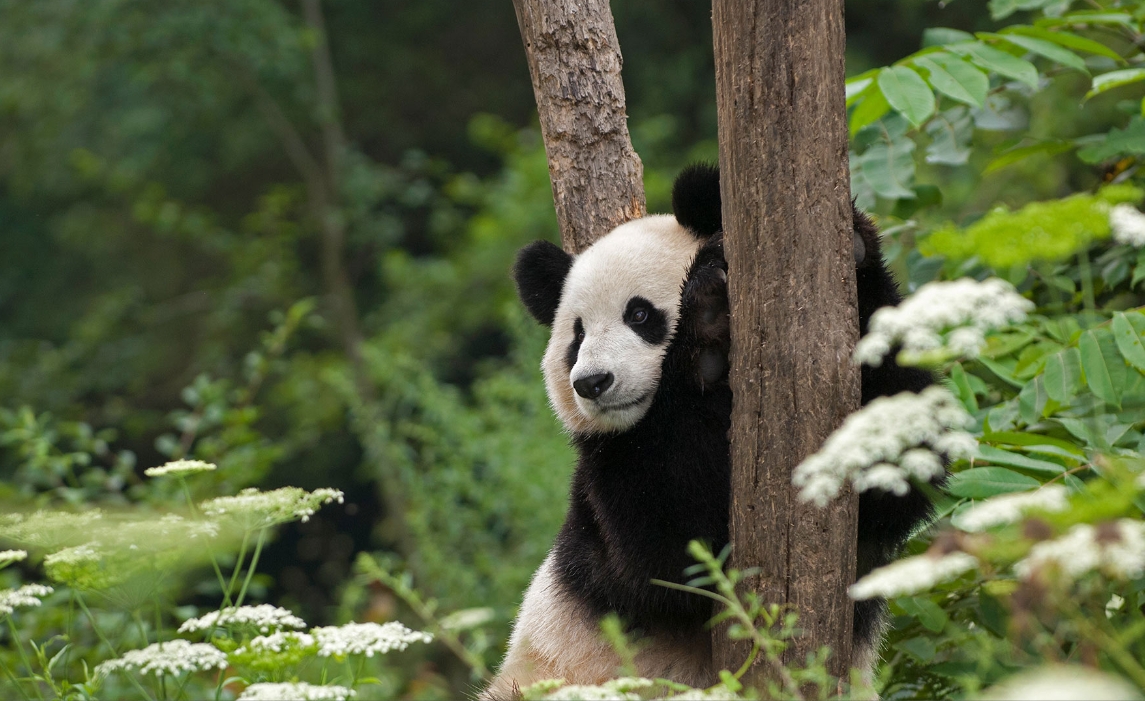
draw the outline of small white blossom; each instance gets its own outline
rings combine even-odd
[[[848,592],[853,600],[863,600],[881,597],[890,598],[926,591],[943,582],[951,580],[968,571],[975,569],[978,564],[976,558],[966,552],[954,552],[941,556],[927,554],[906,558],[874,570],[851,586]]]
[[[986,333],[1024,320],[1035,305],[1017,293],[1008,282],[993,277],[981,282],[965,278],[956,281],[927,283],[896,307],[882,307],[871,316],[868,333],[857,344],[854,354],[854,363],[878,366],[894,346],[900,346],[903,361],[916,362],[925,354],[944,347],[957,357],[975,357],[984,345]]]
[[[1135,687],[1120,677],[1094,669],[1078,666],[1053,665],[1025,671],[1006,679],[982,692],[979,698],[1000,701],[1022,701],[1032,699],[1043,701],[1129,701],[1142,699],[1141,694]]]
[[[1053,566],[1071,577],[1076,578],[1095,570],[1100,570],[1117,579],[1126,580],[1138,578],[1145,574],[1145,522],[1128,519],[1122,519],[1115,522],[1108,522],[1095,526],[1087,524],[1077,524],[1063,536],[1058,539],[1037,543],[1026,558],[1015,564],[1014,570],[1021,578],[1028,578],[1042,567]]]
[[[286,650],[294,648],[307,648],[314,647],[316,643],[315,637],[307,633],[292,631],[278,631],[268,635],[258,636],[250,640],[246,645],[235,650],[233,654],[237,656],[253,653],[254,654],[268,652],[280,653]]]
[[[1117,594],[1112,594],[1105,607],[1106,618],[1112,618],[1116,611],[1121,610],[1125,603],[1125,599]]]
[[[201,503],[200,508],[208,516],[233,516],[252,529],[266,527],[299,519],[304,523],[323,505],[336,501],[343,504],[344,494],[340,490],[324,488],[310,492],[294,487],[285,487],[267,492],[262,492],[254,488],[243,489],[238,495],[217,498]]]
[[[49,549],[81,543],[90,539],[89,529],[103,520],[103,513],[96,509],[76,513],[61,511],[50,511],[42,510],[27,514],[17,513],[0,516],[0,536],[9,541]]]
[[[995,526],[1012,523],[1020,519],[1024,512],[1035,509],[1056,512],[1065,510],[1069,506],[1067,489],[1061,485],[1047,485],[1034,491],[999,495],[975,504],[958,515],[953,522],[957,528],[970,532],[979,532]]]
[[[258,683],[248,686],[238,698],[238,701],[344,701],[356,695],[356,692],[346,687],[333,685],[327,686],[312,685],[304,682],[295,683]]]
[[[36,584],[27,584],[17,589],[0,590],[0,615],[11,614],[16,608],[27,607],[37,607],[41,605],[40,599],[50,594],[54,591],[52,587]]]
[[[311,632],[319,645],[318,654],[325,657],[333,656],[340,657],[353,654],[364,654],[368,657],[378,654],[384,654],[392,650],[404,650],[413,642],[431,642],[433,636],[425,632],[412,631],[397,621],[381,624],[371,623],[351,623],[341,626],[331,626],[314,628]]]
[[[27,559],[27,552],[24,550],[5,550],[0,552],[0,567],[3,567],[13,563]]]
[[[209,471],[213,471],[218,468],[215,464],[197,460],[178,460],[168,462],[161,466],[157,467],[148,468],[143,472],[148,477],[171,476],[179,477],[195,473]]]
[[[625,677],[607,681],[598,685],[566,685],[542,697],[547,701],[623,701],[638,700],[642,698],[639,691],[654,686],[655,682],[650,679],[635,677]]]
[[[262,633],[269,633],[272,629],[289,628],[300,629],[306,627],[306,623],[287,609],[266,604],[250,606],[232,607],[208,613],[200,617],[188,619],[178,629],[179,633],[207,630],[213,627],[234,628],[244,627],[256,629]]]
[[[472,629],[490,622],[495,617],[494,609],[486,607],[458,610],[448,615],[439,622],[443,629],[456,631]]]
[[[1139,248],[1145,247],[1145,215],[1129,204],[1118,204],[1111,209],[1109,217],[1114,240],[1119,243]]]
[[[920,394],[906,393],[876,399],[859,411],[849,416],[841,427],[829,436],[820,450],[803,461],[793,472],[793,483],[801,488],[800,499],[823,506],[838,495],[846,481],[851,480],[858,491],[877,488],[901,495],[907,493],[910,478],[926,482],[943,475],[944,468],[940,453],[954,459],[968,457],[977,444],[973,437],[961,430],[971,419],[950,391],[934,385]]]
[[[205,643],[191,643],[185,640],[175,639],[166,642],[153,644],[141,650],[129,651],[120,658],[101,663],[95,669],[96,673],[105,676],[114,671],[135,672],[139,674],[167,675],[179,675],[186,672],[194,672],[225,668],[228,662],[225,654],[213,646]]]

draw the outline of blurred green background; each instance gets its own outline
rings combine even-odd
[[[524,54],[510,0],[329,0],[321,5],[333,75],[325,71],[322,33],[294,1],[0,0],[0,501],[51,505],[138,502],[143,469],[184,455],[219,463],[220,470],[196,482],[205,497],[249,486],[338,487],[348,501],[282,530],[260,567],[258,598],[292,607],[314,626],[352,616],[392,617],[401,602],[382,587],[355,585],[350,569],[358,551],[384,553],[445,610],[491,605],[497,631],[505,633],[519,597],[563,518],[573,457],[545,400],[538,362],[547,336],[522,312],[507,274],[515,250],[532,239],[558,236]],[[645,164],[649,210],[665,211],[674,172],[691,160],[716,158],[710,4],[693,0],[615,0],[613,8],[622,49],[632,137]],[[1013,204],[1064,194],[1097,183],[1099,173],[1075,159],[1034,158],[998,175],[982,176],[979,152],[970,166],[918,164],[918,183],[939,185],[944,197],[916,217],[969,222],[999,200]],[[983,2],[852,0],[847,4],[848,74],[888,64],[918,49],[924,27],[994,28]],[[1027,133],[1084,134],[1117,107],[1097,100],[1084,115],[1075,108],[1087,85],[1065,78],[1030,102]],[[439,650],[417,674],[430,687],[462,686],[466,670]]]

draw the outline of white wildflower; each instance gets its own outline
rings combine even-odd
[[[144,470],[144,474],[149,477],[171,476],[180,477],[200,472],[213,471],[218,467],[214,464],[199,460],[177,460],[168,462],[161,466],[157,467],[148,468]]]
[[[1112,594],[1111,597],[1105,606],[1105,611],[1106,617],[1111,619],[1116,612],[1122,609],[1125,603],[1125,599],[1117,594]]]
[[[848,592],[853,600],[863,600],[881,597],[890,598],[926,591],[940,583],[954,579],[960,575],[977,567],[978,563],[975,557],[965,552],[954,552],[941,556],[927,554],[906,558],[874,570],[851,586]]]
[[[27,514],[18,513],[0,516],[0,537],[8,541],[48,549],[54,549],[69,545],[75,545],[90,540],[90,529],[103,520],[103,513],[96,509],[76,513],[61,511],[48,511],[42,510]]]
[[[371,623],[351,623],[341,626],[331,626],[314,628],[311,632],[319,645],[318,654],[325,657],[333,656],[340,657],[353,654],[364,654],[368,657],[378,654],[384,654],[392,650],[404,650],[413,642],[431,642],[433,636],[425,632],[412,631],[397,621],[381,624]]]
[[[0,568],[10,564],[24,560],[27,558],[27,552],[24,550],[5,550],[0,552]]]
[[[744,698],[721,683],[713,687],[705,689],[698,689],[694,688],[681,692],[675,694],[669,697],[673,701],[737,701]]]
[[[134,672],[139,674],[170,675],[179,675],[186,672],[194,672],[225,668],[227,663],[225,654],[210,644],[202,643],[191,643],[185,640],[175,639],[166,642],[153,644],[141,650],[129,651],[120,658],[101,663],[95,669],[96,673],[105,676],[114,671]]]
[[[1100,570],[1112,577],[1124,580],[1135,579],[1145,575],[1145,522],[1129,519],[1122,519],[1115,522],[1108,522],[1095,526],[1087,524],[1077,524],[1063,536],[1058,539],[1037,543],[1026,558],[1014,565],[1015,572],[1022,578],[1028,578],[1043,567],[1052,566],[1074,579],[1095,570]]]
[[[1109,218],[1114,240],[1119,243],[1139,248],[1145,247],[1145,215],[1129,204],[1120,204],[1113,207],[1110,212]]]
[[[1000,701],[1021,701],[1032,699],[1047,701],[1128,701],[1139,700],[1143,697],[1134,686],[1118,676],[1093,669],[1079,666],[1052,665],[1025,671],[1009,678],[983,691],[979,698]]]
[[[904,362],[918,362],[923,355],[945,347],[955,357],[975,357],[984,345],[986,333],[1024,320],[1035,305],[1017,293],[1008,282],[993,277],[981,282],[966,278],[955,281],[927,283],[896,307],[883,307],[872,314],[867,335],[860,340],[855,349],[853,362],[878,366],[893,347],[899,346]]]
[[[294,487],[285,487],[268,492],[262,492],[254,488],[243,489],[238,495],[217,498],[201,503],[200,508],[208,516],[232,516],[251,529],[266,527],[299,519],[305,523],[322,505],[336,501],[343,504],[344,494],[340,490],[324,488],[310,492]]]
[[[801,488],[800,499],[824,505],[837,496],[848,479],[860,491],[877,488],[901,495],[908,491],[910,479],[926,482],[943,475],[944,469],[940,453],[954,459],[968,457],[977,444],[973,437],[961,430],[971,419],[950,391],[933,385],[920,394],[906,393],[877,399],[847,418],[843,425],[828,438],[820,450],[803,461],[793,472],[793,483]]]
[[[642,699],[639,690],[647,689],[655,685],[654,680],[638,677],[624,677],[610,680],[598,685],[567,685],[547,694],[543,698],[550,701],[625,701]]]
[[[292,631],[278,631],[268,635],[258,636],[252,639],[245,645],[235,650],[233,654],[239,656],[246,654],[255,654],[267,652],[280,653],[290,649],[307,648],[315,647],[316,643],[315,637],[307,633]]]
[[[41,599],[54,591],[52,587],[36,584],[28,584],[16,589],[0,590],[0,615],[11,614],[16,608],[29,607],[37,607],[41,605]]]
[[[1047,485],[1034,491],[999,495],[975,504],[955,517],[953,524],[959,529],[970,532],[979,532],[995,526],[1011,523],[1020,519],[1024,512],[1035,509],[1056,512],[1065,510],[1069,505],[1067,488],[1061,485]]]
[[[356,692],[346,687],[333,685],[325,686],[314,685],[303,682],[295,683],[258,683],[248,686],[238,698],[238,701],[344,701],[356,695]]]
[[[182,624],[177,631],[181,633],[206,630],[214,627],[231,628],[253,628],[264,634],[282,628],[302,629],[306,627],[306,623],[287,609],[266,604],[260,604],[251,606],[231,607],[211,612],[199,617],[189,619]]]

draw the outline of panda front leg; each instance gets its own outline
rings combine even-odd
[[[725,259],[722,234],[715,234],[699,250],[684,281],[675,338],[666,366],[665,376],[682,376],[669,366],[682,365],[683,376],[702,393],[710,389],[726,386],[728,373],[730,344],[730,322],[727,292],[727,264]]]

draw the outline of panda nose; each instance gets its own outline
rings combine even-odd
[[[593,375],[576,380],[573,384],[576,393],[582,397],[588,399],[597,399],[601,395],[613,384],[614,378],[613,373],[602,373]]]

